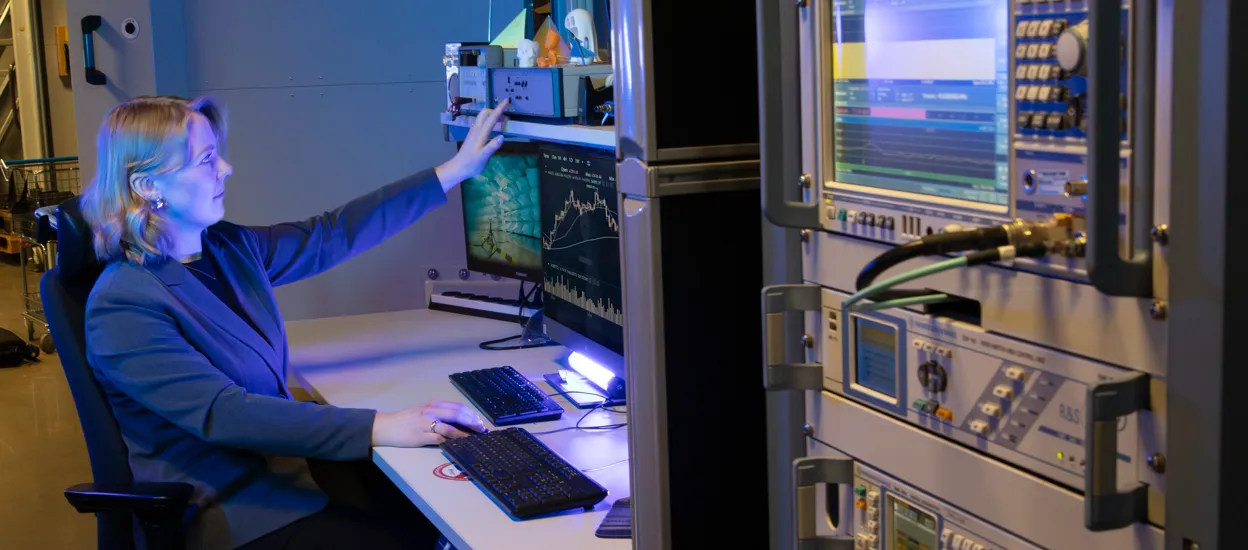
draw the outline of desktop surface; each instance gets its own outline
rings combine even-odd
[[[430,310],[413,310],[287,323],[293,375],[300,385],[320,401],[343,407],[366,407],[388,412],[433,401],[466,401],[448,379],[453,373],[508,364],[550,393],[556,393],[541,377],[559,368],[554,361],[567,352],[558,346],[506,351],[479,350],[477,343],[514,334],[515,324]],[[627,427],[613,430],[585,431],[573,429],[537,436],[549,448],[608,490],[608,496],[590,511],[573,510],[550,516],[520,521],[511,518],[477,486],[449,467],[449,461],[437,447],[413,449],[374,448],[373,462],[435,523],[459,550],[545,550],[552,548],[620,550],[631,548],[631,539],[600,539],[593,534],[615,500],[630,495]],[[561,397],[553,398],[566,408],[560,420],[524,425],[525,429],[537,433],[573,427],[586,414]],[[624,416],[600,410],[592,412],[580,425],[593,426],[625,422]]]

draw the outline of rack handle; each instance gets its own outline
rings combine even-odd
[[[786,200],[785,188],[798,186],[801,162],[800,71],[799,33],[798,24],[800,11],[809,7],[797,7],[792,0],[757,0],[760,109],[760,155],[762,170],[761,188],[763,213],[770,222],[778,226],[797,228],[818,228],[820,224],[818,205]]]
[[[1085,453],[1088,466],[1085,475],[1085,526],[1091,531],[1105,531],[1123,528],[1147,519],[1147,486],[1141,485],[1126,492],[1119,492],[1117,472],[1118,456],[1118,432],[1119,418],[1148,408],[1150,397],[1150,378],[1144,374],[1136,374],[1129,378],[1097,384],[1088,389],[1089,418],[1086,427]]]
[[[1121,4],[1120,0],[1092,0],[1088,3],[1087,72],[1088,84],[1088,169],[1089,173],[1087,267],[1092,285],[1105,295],[1129,297],[1150,297],[1153,293],[1151,243],[1136,238],[1130,258],[1122,258],[1119,228],[1120,202],[1120,145],[1122,108],[1120,104]],[[1137,207],[1137,213],[1151,215],[1151,203],[1146,210]]]
[[[85,77],[87,83],[93,85],[101,86],[107,84],[107,78],[105,74],[96,68],[95,59],[94,34],[102,25],[102,17],[98,15],[90,15],[82,17],[81,26],[83,34]]]
[[[795,489],[797,520],[795,527],[796,535],[796,549],[801,550],[853,550],[855,546],[855,538],[844,536],[823,537],[817,534],[816,499],[815,487],[820,484],[828,485],[828,491],[833,491],[835,486],[850,485],[854,482],[854,464],[851,458],[843,456],[835,458],[819,457],[807,457],[796,459],[793,465],[794,479],[796,483]]]

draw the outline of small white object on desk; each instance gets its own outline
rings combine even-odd
[[[300,385],[322,402],[338,406],[368,408],[389,412],[433,401],[468,401],[449,382],[450,373],[509,365],[551,393],[555,393],[540,377],[558,370],[557,359],[568,351],[558,346],[507,351],[480,350],[477,343],[515,334],[516,324],[428,310],[413,310],[385,313],[290,322],[287,326],[293,375]],[[437,448],[374,448],[373,460],[459,550],[546,550],[553,547],[589,550],[631,550],[631,539],[600,539],[593,534],[615,500],[629,495],[628,438],[627,427],[613,430],[569,430],[537,436],[556,453],[609,490],[608,497],[591,511],[573,510],[552,516],[522,521],[513,520],[475,484],[446,475],[449,461]],[[577,409],[561,397],[554,398],[566,409],[560,420],[521,426],[534,434],[574,427],[585,412]],[[621,415],[600,409],[591,413],[582,427],[626,422]]]
[[[520,39],[517,44],[517,55],[518,67],[523,68],[531,68],[536,66],[536,60],[540,50],[539,44],[532,40],[524,39]]]

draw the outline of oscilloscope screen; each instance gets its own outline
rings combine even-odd
[[[837,182],[1000,205],[1009,203],[1010,4],[996,0],[924,0],[898,3],[875,0],[840,0],[832,14],[835,157],[834,174]]]
[[[542,146],[539,156],[541,187],[541,235],[545,316],[619,354],[623,353],[623,314],[619,238],[620,222],[614,157],[572,148]]]
[[[537,145],[521,142],[506,142],[500,150],[490,159],[480,175],[462,183],[467,258],[469,269],[493,275],[534,282],[538,281],[541,273],[541,256],[538,161]]]

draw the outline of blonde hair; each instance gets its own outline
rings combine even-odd
[[[143,96],[124,102],[110,111],[103,121],[97,139],[98,161],[96,174],[81,198],[83,216],[93,234],[93,248],[98,259],[105,264],[124,259],[139,264],[169,257],[173,246],[168,221],[160,215],[156,204],[132,190],[130,179],[134,174],[164,175],[177,171],[192,159],[188,143],[189,122],[195,114],[203,115],[209,122],[218,141],[218,150],[224,155],[226,136],[226,119],[224,109],[211,99],[203,97],[192,100],[169,96]]]

